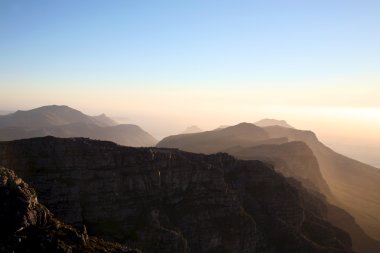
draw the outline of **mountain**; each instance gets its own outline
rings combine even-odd
[[[72,124],[81,122],[82,123],[93,124],[101,127],[114,125],[112,120],[108,118],[104,115],[93,117],[86,115],[79,111],[71,108],[67,106],[62,106],[53,105],[49,106],[45,106],[30,110],[26,111],[17,111],[11,114],[0,116],[0,128],[9,127],[36,128],[48,127]]]
[[[324,180],[319,168],[318,162],[311,149],[304,142],[296,141],[286,142],[279,144],[267,144],[248,147],[239,147],[241,146],[233,147],[223,151],[240,159],[249,160],[259,160],[264,161],[273,165],[275,170],[287,177],[292,177],[303,183],[304,186],[310,190],[319,192],[332,198],[330,189],[325,180]]]
[[[291,177],[296,179],[301,182],[303,186],[313,193],[321,193],[329,199],[329,202],[339,203],[321,173],[317,159],[308,145],[303,142],[297,141],[293,141],[278,145],[271,144],[248,147],[233,147],[224,151],[240,159],[249,160],[259,160],[264,161],[273,165],[275,170],[287,177]],[[374,253],[380,251],[380,243],[370,238],[348,213],[340,209],[328,204],[327,212],[329,221],[336,226],[348,232],[352,237],[354,249],[359,252]]]
[[[254,123],[255,125],[260,127],[275,126],[279,126],[287,128],[295,128],[290,125],[284,120],[268,119],[263,119]]]
[[[182,133],[182,134],[195,133],[202,132],[203,130],[197,126],[195,125],[194,125],[187,127]]]
[[[35,252],[48,253],[66,253],[70,252],[85,253],[98,252],[121,253],[138,253],[139,251],[130,249],[117,243],[111,243],[88,235],[85,227],[78,229],[63,223],[54,217],[52,213],[44,206],[38,202],[36,192],[26,183],[21,178],[17,177],[13,171],[0,167],[0,252],[4,253],[13,252],[20,252],[31,253]]]
[[[157,147],[164,147],[177,148],[186,151],[200,153],[214,153],[233,146],[240,145],[242,146],[249,145],[253,142],[269,139],[268,135],[263,129],[248,123],[242,123],[233,127],[227,127],[222,129],[191,134],[183,134],[166,137],[157,144]]]
[[[310,131],[303,131],[278,125],[261,128],[251,124],[243,123],[247,129],[243,134],[240,130],[241,124],[227,128],[231,134],[227,135],[219,134],[220,130],[205,132],[201,137],[197,134],[172,136],[165,138],[157,144],[158,147],[177,148],[182,150],[200,153],[206,153],[227,152],[241,159],[259,159],[271,163],[277,171],[286,176],[295,178],[310,190],[315,189],[326,196],[329,202],[346,210],[356,218],[349,227],[338,221],[334,224],[343,228],[352,236],[355,250],[359,252],[368,252],[369,245],[375,245],[376,250],[371,252],[380,252],[377,241],[369,238],[366,234],[376,239],[380,239],[380,170],[340,155],[328,148],[319,141],[314,133]],[[255,139],[259,130],[266,132]],[[304,144],[298,142],[306,143],[308,147]]]
[[[107,126],[113,126],[118,125],[118,123],[112,119],[108,117],[103,113],[104,114],[101,114],[97,116],[96,116],[91,117],[93,118],[99,122],[100,122],[106,125]]]
[[[263,128],[273,138],[285,137],[291,140],[305,141],[312,150],[318,161],[322,174],[340,205],[351,213],[359,224],[367,233],[376,239],[380,241],[380,170],[376,168],[354,160],[333,151],[318,140],[315,134],[309,131],[304,131],[276,126]]]
[[[83,114],[79,111],[66,106],[54,106],[46,106],[28,111],[20,111],[4,116],[0,116],[0,140],[4,141],[27,138],[48,136],[65,137],[85,137],[95,139],[107,140],[115,142],[121,145],[132,146],[154,146],[157,142],[157,140],[138,126],[130,124],[118,124],[104,114],[94,117]]]
[[[231,156],[222,153],[210,155],[197,154],[171,149],[122,147],[110,142],[98,141],[80,138],[62,139],[51,137],[46,137],[0,143],[0,164],[13,170],[31,184],[36,190],[41,201],[64,222],[86,227],[89,234],[119,242],[127,243],[148,253],[159,252],[167,253],[254,252],[260,253],[269,252],[278,253],[297,252],[320,253],[345,253],[352,252],[351,240],[349,235],[331,224],[328,219],[327,203],[311,194],[299,184],[275,172],[272,167],[262,162],[237,160]]]

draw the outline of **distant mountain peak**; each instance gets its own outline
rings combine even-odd
[[[242,143],[246,144],[254,141],[258,141],[270,138],[265,130],[253,124],[244,122],[237,125],[228,127],[221,129],[191,134],[183,134],[166,137],[157,144],[158,147],[163,147],[178,148],[185,151],[207,153],[211,154],[230,147],[238,145]]]
[[[231,126],[229,125],[221,125],[215,129],[213,130],[220,130]]]
[[[258,128],[258,126],[252,123],[244,122],[242,122],[236,125],[227,127],[221,130],[229,130],[233,129],[238,130],[236,129],[243,130],[243,129],[246,130],[254,129]]]
[[[203,130],[196,125],[192,125],[188,127],[181,133],[183,134],[187,134],[194,133],[203,132]]]
[[[75,111],[78,111],[66,105],[45,105],[47,106],[42,106],[31,110],[58,110],[56,109],[60,110],[63,109],[67,110],[67,109]]]
[[[279,126],[289,128],[294,128],[294,127],[288,124],[285,120],[281,120],[265,118],[265,119],[260,120],[254,123],[255,125],[260,127],[275,126]]]
[[[117,125],[119,123],[114,120],[110,118],[104,113],[101,114],[97,116],[93,116],[93,118],[109,126]]]
[[[17,114],[34,113],[63,113],[61,112],[70,113],[68,112],[77,113],[81,113],[81,112],[66,105],[45,105],[47,106],[42,106],[28,110],[18,110],[14,113],[17,115]]]

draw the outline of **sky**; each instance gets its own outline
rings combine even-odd
[[[253,122],[263,118],[280,118],[301,129],[313,129],[324,142],[380,146],[380,1],[374,0],[253,0],[247,1],[231,0],[153,1],[120,0],[102,1],[0,0],[0,111],[24,110],[48,104],[65,104],[92,115],[104,112],[124,122],[139,124],[158,138],[177,133],[189,125],[197,125],[206,130],[243,121]]]

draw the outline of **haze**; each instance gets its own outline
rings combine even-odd
[[[262,118],[282,118],[299,129],[310,129],[316,132],[322,141],[345,153],[365,149],[377,157],[380,144],[380,49],[380,15],[380,3],[375,1],[191,1],[186,3],[175,1],[114,1],[110,4],[103,1],[18,1],[2,0],[0,4],[0,111],[24,110],[48,104],[65,104],[92,115],[104,112],[119,121],[138,124],[159,139],[182,131],[191,124],[207,130],[244,121],[254,122]]]

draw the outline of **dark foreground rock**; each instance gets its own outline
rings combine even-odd
[[[8,253],[12,252],[17,253],[27,253],[42,252],[51,253],[58,252],[65,253],[84,252],[135,253],[140,251],[131,250],[116,243],[107,242],[103,240],[88,236],[85,226],[81,231],[63,223],[53,217],[52,213],[45,207],[38,202],[36,192],[21,179],[17,177],[13,171],[0,167],[0,252]]]
[[[100,237],[139,248],[146,252],[209,252],[253,252],[294,253],[298,252],[319,253],[352,252],[351,240],[348,234],[330,224],[326,218],[326,204],[308,193],[301,185],[296,186],[287,179],[277,173],[267,164],[257,161],[240,161],[226,154],[205,155],[189,153],[171,149],[145,148],[131,148],[119,146],[113,143],[79,138],[71,139],[61,139],[49,137],[0,143],[0,164],[13,169],[36,189],[43,203],[65,222],[81,226],[85,225],[90,233]]]

